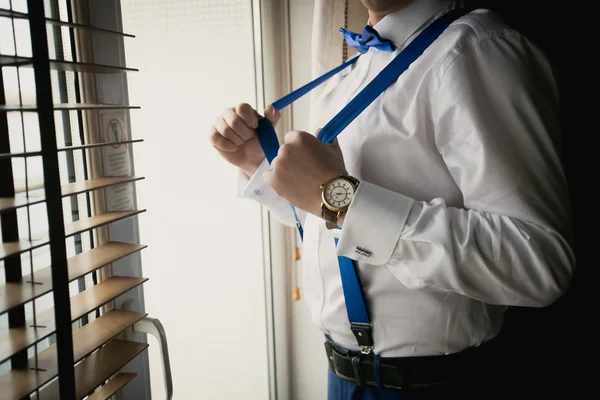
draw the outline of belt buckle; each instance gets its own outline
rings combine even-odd
[[[353,356],[351,351],[327,338],[324,344],[329,365],[330,368],[333,373],[337,372],[333,358],[333,351],[337,352],[344,356],[351,358]]]
[[[329,366],[332,372],[337,374],[339,373],[335,365],[333,356],[334,352],[338,353],[340,356],[344,356],[351,361],[353,371],[353,378],[358,386],[362,387],[366,386],[366,383],[363,374],[361,373],[362,361],[367,358],[372,358],[373,354],[362,349],[361,353],[357,355],[344,347],[328,339],[326,340],[325,345]]]

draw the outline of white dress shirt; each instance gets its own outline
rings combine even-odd
[[[575,262],[570,246],[571,234],[570,206],[566,182],[561,163],[557,89],[550,64],[539,49],[489,11],[478,10],[453,23],[409,69],[340,134],[339,139],[348,172],[361,181],[341,230],[328,230],[321,218],[301,212],[305,233],[303,248],[303,290],[315,324],[335,341],[351,349],[359,348],[348,323],[336,253],[356,260],[373,327],[375,353],[385,357],[397,357],[448,354],[481,344],[500,332],[506,305],[542,307],[551,304],[569,285]],[[313,132],[324,125],[367,84],[431,21],[456,6],[455,2],[440,0],[416,0],[404,9],[386,16],[373,28],[398,46],[394,53],[371,49],[356,62],[328,81],[313,109],[311,121]],[[240,196],[262,202],[283,224],[294,226],[293,214],[287,202],[264,184],[261,173],[270,167],[265,161],[249,180],[241,176]],[[370,251],[370,256],[356,253],[357,246]],[[341,238],[337,249],[333,241],[336,235]]]

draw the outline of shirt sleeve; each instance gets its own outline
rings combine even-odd
[[[263,179],[263,173],[269,169],[269,162],[265,159],[259,166],[253,175],[249,178],[241,171],[239,171],[238,180],[238,197],[241,198],[253,200],[265,206],[278,221],[284,225],[292,227],[296,227],[296,221],[293,210],[289,203],[282,197],[277,194],[272,188],[266,185]],[[306,217],[306,212],[302,210],[295,209],[299,220],[303,225]]]
[[[418,201],[362,181],[345,219],[337,253],[375,266],[385,266],[406,286],[410,289],[459,293],[489,304],[542,307],[553,303],[569,286],[575,262],[571,246],[570,202],[560,154],[560,127],[557,89],[550,66],[539,50],[517,34],[509,34],[479,41],[450,60],[440,76],[438,94],[432,102],[436,145],[463,196],[464,208],[449,207],[441,197],[425,201]]]

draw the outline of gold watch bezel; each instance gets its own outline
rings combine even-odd
[[[320,185],[321,191],[322,206],[326,207],[330,211],[338,213],[338,219],[341,215],[341,213],[345,212],[349,208],[350,204],[349,204],[344,207],[340,208],[332,206],[328,204],[325,198],[325,189],[329,184],[338,179],[342,179],[349,183],[353,188],[355,193],[357,188],[354,182],[353,182],[344,175],[339,175]]]

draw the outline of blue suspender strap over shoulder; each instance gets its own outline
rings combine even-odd
[[[337,137],[343,130],[414,62],[439,36],[451,23],[471,10],[461,8],[450,11],[433,22],[423,31],[404,49],[355,97],[320,130],[318,138],[323,142],[329,143]],[[364,354],[372,353],[373,340],[371,330],[371,323],[364,299],[364,295],[357,274],[355,262],[349,258],[340,255],[338,259],[347,313],[351,328]],[[351,59],[320,77],[287,95],[273,103],[274,108],[280,110],[293,102],[356,61],[360,55]],[[279,144],[275,131],[270,122],[265,118],[260,118],[257,135],[269,163],[277,156]],[[298,220],[294,206],[290,205],[295,215],[300,236],[303,237],[302,226]]]

